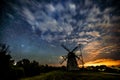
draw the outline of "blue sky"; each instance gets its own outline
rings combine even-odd
[[[31,60],[36,60],[40,62],[40,63],[57,64],[61,55],[66,55],[67,53],[61,46],[62,43],[70,49],[71,49],[80,44],[84,45],[83,46],[84,58],[85,62],[91,61],[99,59],[106,59],[119,60],[120,58],[120,49],[119,45],[120,34],[119,36],[120,30],[120,12],[119,8],[120,1],[108,0],[3,0],[4,5],[3,3],[1,10],[1,17],[0,34],[1,38],[0,42],[3,43],[7,43],[9,46],[10,44],[11,54],[15,60],[19,60],[23,58],[27,58]]]

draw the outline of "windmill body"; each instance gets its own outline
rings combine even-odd
[[[67,56],[62,56],[63,58],[63,62],[62,60],[61,64],[65,61],[67,60],[67,69],[70,70],[79,70],[78,63],[77,65],[77,60],[75,59],[80,59],[74,52],[78,47],[79,46],[76,47],[71,51],[63,45],[62,46],[63,48],[68,51],[68,52]],[[82,61],[83,61],[83,60],[82,59]]]
[[[78,70],[79,69],[78,66],[76,59],[76,55],[74,53],[70,52],[71,53],[68,53],[67,65],[67,69],[70,70]]]

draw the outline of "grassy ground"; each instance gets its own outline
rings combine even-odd
[[[28,78],[22,79],[20,80],[120,80],[120,75],[118,74],[119,75],[115,74],[112,74],[100,72],[67,72],[57,71],[53,71],[51,72],[45,73],[38,76]]]

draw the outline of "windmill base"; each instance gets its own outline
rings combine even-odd
[[[79,67],[67,67],[67,70],[70,71],[75,71],[79,70]]]

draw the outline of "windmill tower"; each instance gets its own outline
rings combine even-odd
[[[82,58],[81,47],[80,50],[80,55],[79,56],[75,54],[75,50],[79,48],[80,47],[82,46],[76,46],[74,49],[70,51],[68,48],[63,45],[61,45],[64,49],[68,51],[68,52],[67,56],[62,56],[63,58],[62,62],[61,63],[61,64],[65,61],[67,60],[67,69],[70,70],[79,70],[78,63],[77,64],[77,59],[81,61],[84,68],[83,56]]]

